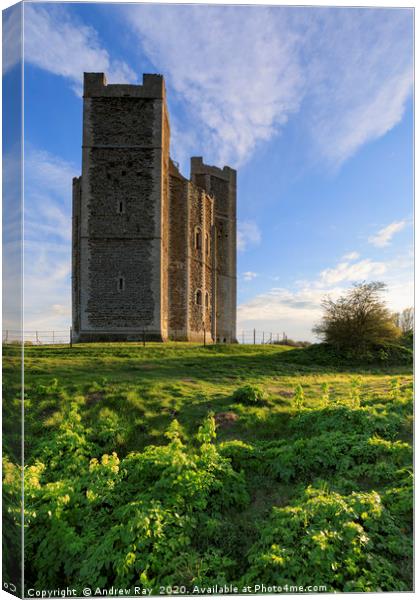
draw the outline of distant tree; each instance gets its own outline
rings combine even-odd
[[[386,289],[386,285],[381,282],[367,283],[363,282],[355,285],[344,295],[334,302],[330,297],[322,301],[323,315],[321,322],[313,328],[314,333],[326,342],[341,350],[355,350],[364,351],[375,345],[396,341],[401,332],[395,323],[395,317],[386,307],[380,295]]]
[[[414,328],[414,307],[405,308],[399,316],[399,326],[403,335],[405,335],[413,332]]]

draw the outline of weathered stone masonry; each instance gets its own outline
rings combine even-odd
[[[158,75],[143,75],[143,85],[108,85],[103,73],[84,73],[82,176],[73,180],[72,296],[74,340],[79,341],[108,341],[165,340],[202,341],[205,332],[207,341],[236,342],[236,171],[226,166],[222,169],[206,165],[197,157],[191,159],[191,181],[183,177],[169,155],[170,133],[164,79]]]

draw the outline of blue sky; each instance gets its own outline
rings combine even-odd
[[[172,135],[171,154],[188,177],[190,155],[202,155],[209,164],[228,164],[238,169],[238,329],[283,332],[297,339],[312,339],[311,328],[319,318],[321,299],[328,294],[336,297],[358,280],[384,280],[389,288],[386,298],[393,311],[412,305],[413,254],[412,243],[413,196],[412,11],[404,9],[388,9],[130,5],[37,3],[25,5],[25,85],[26,267],[27,328],[32,329],[65,329],[70,323],[70,246],[71,178],[80,174],[82,110],[81,87],[83,71],[105,71],[110,82],[140,83],[143,72],[161,72],[166,78]],[[12,77],[16,67],[12,56],[3,76]]]

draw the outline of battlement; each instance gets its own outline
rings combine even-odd
[[[204,174],[208,175],[212,175],[225,180],[231,183],[236,183],[236,170],[235,170],[228,166],[224,166],[223,169],[216,166],[206,165],[203,161],[203,157],[191,157],[191,180],[193,177],[193,175]]]
[[[166,95],[164,79],[162,75],[154,74],[143,74],[143,80],[142,85],[122,84],[108,84],[104,73],[88,73],[84,72],[84,87],[83,98],[98,97],[130,97],[156,99],[164,99]]]

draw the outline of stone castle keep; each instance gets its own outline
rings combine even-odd
[[[185,179],[169,156],[170,130],[164,79],[159,75],[143,75],[143,85],[108,85],[103,73],[84,73],[82,176],[73,179],[72,288],[73,337],[75,341],[128,341],[155,340],[203,341],[236,342],[236,171],[226,166],[222,169],[204,164],[201,157],[191,158],[191,180]]]

